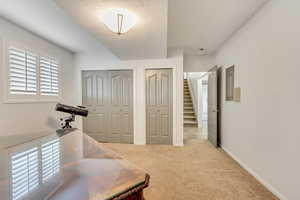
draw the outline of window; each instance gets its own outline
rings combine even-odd
[[[5,97],[5,101],[8,103],[22,102],[49,101],[59,101],[61,96],[60,81],[60,73],[59,75],[60,67],[59,62],[56,58],[49,56],[41,56],[39,51],[33,51],[18,45],[14,43],[8,44],[7,57],[7,62],[6,66],[8,67],[6,77],[4,78],[6,87]]]
[[[9,50],[9,71],[10,89],[10,93],[13,94],[23,94],[36,95],[37,91],[37,57],[34,53],[11,47]]]
[[[11,179],[12,185],[11,183],[12,191],[12,200],[17,200],[28,194],[31,191],[38,187],[39,183],[39,177],[38,156],[38,148],[36,147],[31,149],[24,152],[19,153],[11,157],[11,175],[12,181]]]
[[[50,178],[59,172],[60,168],[60,146],[59,139],[55,139],[51,141],[42,145],[42,177],[43,183],[48,179]]]
[[[40,87],[41,95],[53,95],[57,96],[59,93],[58,67],[58,63],[56,60],[49,58],[41,57],[40,62]]]

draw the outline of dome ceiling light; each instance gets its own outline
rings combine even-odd
[[[125,9],[119,8],[117,9],[110,9],[105,12],[101,19],[102,19],[102,22],[113,32],[118,34],[119,35],[123,34],[129,31],[132,27],[136,25],[137,21],[137,19],[136,15]]]

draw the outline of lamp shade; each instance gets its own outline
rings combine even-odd
[[[111,31],[120,35],[121,34],[128,32],[132,27],[136,25],[137,21],[137,17],[134,14],[127,10],[125,9],[120,8],[116,9],[110,9],[106,11],[102,17],[102,21]]]

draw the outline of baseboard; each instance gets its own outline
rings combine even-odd
[[[253,176],[263,185],[278,198],[280,199],[278,200],[287,200],[289,199],[282,194],[270,184],[266,181],[254,171],[250,168],[244,163],[239,159],[232,153],[227,149],[225,147],[221,146],[222,149],[234,160],[243,168]]]
[[[179,147],[183,147],[185,145],[182,143],[174,143],[173,146]]]

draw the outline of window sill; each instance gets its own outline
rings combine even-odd
[[[42,103],[57,103],[61,101],[61,97],[56,97],[58,98],[48,99],[9,99],[11,98],[7,99],[4,99],[3,103],[6,104],[25,104]]]

